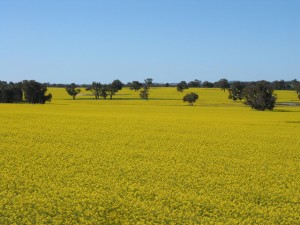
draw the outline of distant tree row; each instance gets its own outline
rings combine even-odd
[[[196,79],[190,82],[182,81],[174,85],[172,85],[177,87],[178,91],[184,91],[182,90],[194,87],[192,88],[201,88],[199,87],[206,88],[220,88],[224,91],[230,87],[232,83],[238,82],[236,81],[229,82],[227,79],[223,78],[215,82],[211,82],[207,81],[201,82],[202,81]],[[296,88],[299,83],[300,82],[295,79],[290,81],[278,80],[271,82],[269,82],[272,86],[274,90],[296,90]],[[252,82],[242,82],[243,84],[247,84]]]
[[[202,83],[201,81],[197,80],[191,81],[187,83],[186,81],[182,81],[180,82],[176,85],[177,91],[182,92],[186,89],[189,89],[190,87],[197,88],[197,87],[200,88],[200,87],[205,88],[214,88],[212,87],[220,88],[224,91],[230,87],[230,84],[227,79],[223,78],[224,79],[221,79],[217,82],[212,83],[212,82],[205,81]]]
[[[219,87],[223,91],[228,90],[228,98],[234,101],[240,100],[244,100],[244,103],[254,109],[263,111],[267,109],[272,111],[275,106],[276,101],[277,97],[274,93],[275,87],[279,88],[280,90],[293,88],[296,92],[300,101],[300,82],[296,80],[290,81],[289,84],[286,82],[276,82],[278,81],[272,82],[263,81],[251,82],[243,82],[237,81],[229,83],[227,79],[224,78],[215,83],[215,86]],[[198,98],[195,93],[192,92],[184,96],[183,101],[188,101],[192,105]],[[180,81],[176,87],[177,91],[182,92],[187,89],[189,89],[188,83],[184,81]]]
[[[95,97],[96,100],[99,100],[101,96],[102,98],[106,100],[109,95],[111,101],[113,97],[120,89],[121,91],[124,85],[119,79],[115,80],[111,83],[107,84],[102,84],[99,82],[94,82],[86,87],[86,91],[91,91]],[[153,83],[153,79],[152,78],[148,78],[144,80],[144,84],[137,81],[133,81],[133,82],[129,84],[130,89],[136,91],[140,90],[139,96],[142,99],[148,100],[149,94],[149,90]],[[70,85],[66,85],[65,89],[70,96],[72,96],[73,100],[75,100],[77,95],[80,94],[81,90],[78,85],[74,84],[76,83],[71,83]]]
[[[24,95],[24,100],[29,103],[36,104],[36,103],[43,104],[47,101],[51,101],[52,97],[50,93],[46,95],[47,89],[46,85],[40,83],[33,80],[25,80],[22,82],[14,83],[12,82],[8,83],[4,81],[0,81],[0,102],[3,103],[14,103],[21,102],[23,101],[23,97]]]
[[[237,81],[228,81],[228,80],[224,78],[215,82],[203,81],[203,82],[197,79],[188,82],[184,81],[190,89],[191,88],[225,88],[225,89],[232,83]],[[272,82],[270,82],[275,90],[295,90],[296,85],[299,81],[295,79],[290,81],[280,80],[276,80]],[[128,87],[133,89],[131,90],[138,90],[142,88],[143,84],[138,81],[133,81],[122,85],[124,86],[122,87]],[[177,83],[152,83],[151,87],[175,87],[179,84]],[[44,83],[45,86],[50,87],[61,87],[65,88],[68,84]],[[78,86],[85,88],[89,88],[90,84],[78,84]]]
[[[0,102],[2,103],[6,103],[21,102],[23,98],[23,94],[22,87],[21,83],[11,83],[13,82],[8,83],[4,81],[0,81]]]
[[[229,92],[228,98],[233,100],[234,101],[240,100],[238,101],[240,101],[244,99],[244,103],[254,109],[263,111],[267,109],[272,111],[275,106],[276,101],[277,97],[274,93],[274,86],[269,82],[262,80],[264,81],[252,82],[239,82],[239,81],[231,83],[230,88],[228,88],[228,94]]]
[[[119,80],[114,80],[112,83],[108,84],[102,84],[99,82],[94,82],[90,85],[87,85],[86,88],[87,91],[91,91],[95,97],[96,100],[100,99],[100,97],[103,97],[105,99],[108,97],[106,96],[110,96],[110,99],[112,99],[112,96],[116,94],[118,91],[122,89],[123,85],[123,83]],[[65,89],[70,96],[72,96],[73,100],[75,100],[77,95],[81,92],[81,89],[74,83],[69,84],[71,85],[66,85]]]
[[[201,81],[197,80],[189,81],[191,82],[182,81],[176,84],[177,91],[181,92],[192,87],[218,87],[223,91],[228,90],[228,98],[234,101],[241,100],[247,105],[254,109],[261,110],[271,110],[275,107],[276,97],[273,90],[288,90],[292,89],[296,90],[297,95],[300,101],[300,82],[295,79],[291,81],[279,81],[269,82],[265,81],[249,82],[242,82],[238,81],[230,82],[224,78],[218,81],[213,83],[206,81],[202,83]],[[12,82],[8,83],[4,81],[0,81],[0,103],[9,103],[26,101],[26,102],[34,104],[38,103],[43,104],[47,101],[51,101],[53,95],[49,94],[46,94],[49,83],[40,83],[33,80],[25,80],[22,82],[14,83]],[[94,82],[90,85],[85,85],[86,89],[92,92],[96,99],[100,99],[100,97],[112,99],[115,94],[125,86],[121,81],[117,79],[108,84],[102,84],[99,82]],[[129,82],[126,86],[135,91],[139,91],[139,97],[142,99],[148,100],[150,91],[150,87],[155,86],[152,78],[146,78],[143,83],[136,81]],[[64,86],[68,94],[75,100],[77,95],[80,94],[81,90],[77,84],[74,83]],[[199,97],[197,94],[192,92],[183,96],[183,101],[188,102],[191,106]],[[169,84],[165,86],[173,86]]]
[[[295,89],[299,99],[300,101],[300,82],[297,82],[295,85]]]

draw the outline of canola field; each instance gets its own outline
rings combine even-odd
[[[151,88],[149,101],[140,100],[137,92],[126,89],[122,90],[115,95],[113,100],[96,100],[85,92],[74,101],[66,93],[64,89],[50,88],[53,98],[52,102],[44,105],[16,104],[0,104],[0,224],[300,224],[300,106],[279,105],[274,111],[255,111],[239,102],[234,103],[227,98],[227,93],[216,89],[191,89],[179,94],[175,88]],[[292,91],[277,91],[278,102],[298,102],[296,94]],[[199,94],[199,99],[192,108],[181,100],[184,94],[193,90]]]

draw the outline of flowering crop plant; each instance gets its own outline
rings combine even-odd
[[[228,93],[216,89],[194,88],[188,89],[200,95],[198,101],[192,106],[182,102],[183,93],[178,93],[175,88],[158,88],[152,87],[148,101],[140,100],[137,92],[125,88],[117,93],[112,100],[96,100],[85,90],[73,101],[63,88],[48,88],[53,96],[52,102],[44,105],[18,104],[0,104],[0,224],[225,224],[300,224],[300,106],[279,105],[272,111],[255,111],[240,102],[234,102],[227,98]],[[293,91],[277,91],[278,102],[299,101]]]

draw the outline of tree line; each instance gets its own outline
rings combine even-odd
[[[182,92],[191,87],[195,88],[206,87],[217,87],[224,91],[228,90],[228,98],[234,101],[240,100],[240,101],[244,100],[244,103],[254,109],[263,111],[266,110],[273,110],[277,99],[276,95],[274,94],[274,90],[288,90],[295,89],[299,99],[300,99],[300,82],[296,80],[288,81],[278,81],[270,82],[266,81],[248,82],[242,82],[238,81],[230,82],[224,77],[216,82],[212,83],[206,81],[202,83],[201,81],[196,79],[190,82],[182,81],[175,85],[178,92]],[[85,89],[91,91],[95,95],[95,99],[102,97],[105,99],[109,95],[111,100],[113,95],[123,88],[124,84],[119,80],[115,80],[109,84],[102,84],[98,82],[94,82]],[[153,85],[153,78],[146,78],[142,84],[138,81],[134,81],[127,83],[127,87],[135,91],[140,91],[139,95],[141,99],[145,99],[148,100],[150,87]],[[199,95],[193,92],[184,95],[182,100],[192,105],[199,99]],[[66,87],[66,91],[74,98],[82,91],[73,83]]]
[[[176,84],[177,85],[167,83],[165,86],[172,87],[176,87],[177,91],[182,92],[190,88],[208,88],[215,87],[219,88],[223,91],[228,91],[228,98],[234,101],[242,101],[253,109],[262,110],[273,110],[277,98],[273,90],[296,90],[296,93],[300,101],[300,82],[295,79],[291,81],[276,81],[270,82],[266,81],[246,82],[236,81],[230,82],[225,78],[223,78],[213,83],[207,81],[203,82],[196,79],[190,82],[182,81]],[[38,103],[43,104],[48,101],[51,101],[52,97],[51,92],[50,94],[46,94],[49,83],[40,83],[33,80],[26,80],[17,83],[0,81],[0,103],[12,103],[25,101],[26,102],[34,104]],[[89,85],[85,85],[85,89],[92,92],[97,101],[101,97],[106,100],[107,98],[112,99],[115,94],[125,86],[136,92],[139,91],[139,97],[142,99],[148,100],[150,87],[158,85],[154,83],[152,78],[146,78],[143,83],[136,81],[129,82],[125,85],[118,79],[108,84],[102,84],[99,82],[94,82]],[[59,86],[60,87],[64,87],[67,93],[75,100],[77,95],[81,92],[82,85],[76,85],[74,82],[69,85]],[[192,92],[185,95],[182,100],[192,105],[196,102],[200,95]]]
[[[33,80],[24,80],[24,81],[16,83],[10,82],[8,83],[4,81],[0,81],[0,103],[16,103],[25,101],[25,102],[33,104],[45,104],[46,101],[51,101],[52,97],[51,93],[47,94],[46,95],[47,90],[47,86],[44,84],[37,82]]]
[[[193,88],[193,87],[198,88],[219,88],[222,84],[224,85],[225,84],[226,86],[226,81],[222,79],[215,82],[203,81],[197,80],[199,79],[193,79],[195,80],[184,82],[186,83],[188,87]],[[270,82],[275,90],[293,90],[295,89],[295,85],[298,81],[296,79],[289,81],[281,80],[277,80]],[[158,83],[154,82],[150,85],[153,87],[176,87],[178,83]],[[123,83],[123,87],[127,87],[129,88],[133,86],[138,87],[144,84],[138,81],[133,81],[131,82]],[[48,83],[44,83],[42,84],[48,87],[58,87],[65,88],[65,87],[70,84],[62,83],[52,83],[54,84]],[[85,88],[87,88],[92,84],[78,84],[78,86]],[[229,81],[229,84],[236,82],[237,81]],[[242,82],[245,83],[252,83],[250,82]],[[219,81],[223,80],[222,82]]]
[[[278,86],[276,82],[270,82],[262,80],[263,81],[249,82],[242,82],[238,81],[231,83],[228,89],[228,94],[229,92],[228,98],[234,101],[240,101],[244,100],[244,103],[254,109],[261,110],[267,110],[265,109],[272,110],[275,106],[276,101],[277,97],[274,93],[274,90],[295,90],[297,95],[300,101],[300,82],[296,80],[290,81],[288,86]],[[288,84],[288,82],[283,82],[280,84]]]
[[[92,84],[85,87],[85,90],[90,91],[92,92],[95,97],[96,100],[100,99],[101,96],[105,101],[109,95],[110,100],[112,100],[114,94],[115,95],[120,89],[121,91],[124,86],[124,85],[119,79],[115,80],[111,83],[107,84],[102,84],[99,82],[92,82]],[[149,90],[153,83],[153,79],[152,78],[148,78],[144,80],[144,84],[137,81],[133,81],[133,82],[129,84],[130,90],[134,90],[136,91],[140,90],[139,96],[142,99],[148,100],[149,94]],[[77,95],[80,94],[81,90],[79,87],[81,85],[77,85],[74,83],[69,84],[71,85],[66,85],[65,89],[68,94],[75,100]]]
[[[297,95],[300,101],[300,82],[296,80],[297,79],[288,82],[284,81],[278,81],[270,82],[262,80],[263,81],[249,82],[242,82],[238,81],[230,82],[224,78],[214,83],[215,87],[217,87],[224,91],[228,90],[228,98],[234,101],[240,101],[244,100],[244,104],[249,105],[253,109],[262,111],[266,110],[273,110],[277,99],[276,95],[274,94],[274,90],[296,90]],[[194,92],[187,94],[183,97],[183,101],[188,101],[192,105],[200,97]],[[185,81],[180,81],[176,87],[177,91],[182,92],[190,87],[189,83]]]

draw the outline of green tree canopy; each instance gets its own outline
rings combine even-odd
[[[106,101],[106,99],[108,95],[108,86],[109,85],[105,84],[101,86],[103,87],[100,89],[100,96],[104,98]]]
[[[146,82],[144,84],[144,88],[148,88],[148,89],[152,86],[153,82],[153,79],[151,78],[147,78],[143,81]]]
[[[6,103],[21,102],[23,97],[22,85],[19,83],[11,83],[13,82],[8,83],[4,81],[0,81],[0,103]]]
[[[228,90],[228,94],[229,92],[228,98],[234,100],[232,101],[241,100],[243,99],[243,90],[246,86],[243,82],[237,81],[235,82],[233,82]]]
[[[202,84],[202,87],[207,88],[213,88],[214,86],[214,84],[213,83],[208,81],[204,81]]]
[[[294,80],[294,87],[296,91],[297,95],[300,101],[300,82],[296,80]]]
[[[123,83],[119,80],[114,80],[112,83],[105,86],[105,90],[103,91],[107,92],[110,97],[110,100],[112,100],[112,96],[116,94],[118,91],[122,89],[123,85]]]
[[[81,91],[82,90],[76,87],[78,86],[74,83],[69,84],[71,85],[66,86],[66,88],[65,88],[67,92],[71,97],[72,95],[72,97],[74,101],[76,97]]]
[[[189,89],[189,87],[186,81],[180,81],[182,82],[178,83],[176,87],[177,91],[182,92],[186,89]]]
[[[220,80],[216,82],[214,86],[219,88],[225,92],[225,90],[230,88],[230,85],[227,79],[224,78],[220,79]]]
[[[114,80],[111,84],[114,88],[118,90],[122,90],[122,89],[124,85],[121,81],[117,79],[118,80]]]
[[[149,94],[149,88],[143,88],[140,92],[140,98],[146,100],[148,100]]]
[[[24,93],[25,99],[28,103],[37,104],[35,103],[45,104],[46,100],[50,102],[52,98],[52,94],[50,93],[46,95],[47,89],[46,85],[44,84],[42,84],[33,80],[24,80],[22,84],[22,86]]]
[[[264,81],[258,81],[260,82],[255,82],[248,86],[242,91],[246,101],[245,104],[250,106],[253,109],[263,111],[267,109],[272,111],[275,106],[276,101],[276,97],[273,93],[274,90],[272,85],[268,82]]]
[[[91,84],[92,85],[85,89],[91,91],[94,95],[96,100],[100,98],[101,88],[102,90],[102,84],[99,82],[94,82]]]
[[[198,94],[197,94],[193,92],[187,94],[183,97],[183,101],[185,102],[189,102],[189,105],[193,106],[193,105],[197,100],[199,98]]]
[[[189,82],[188,85],[190,87],[201,87],[202,83],[200,80],[196,79],[194,80]]]
[[[143,84],[138,81],[133,81],[129,84],[130,90],[134,90],[137,91],[141,89],[143,85],[141,85]]]

